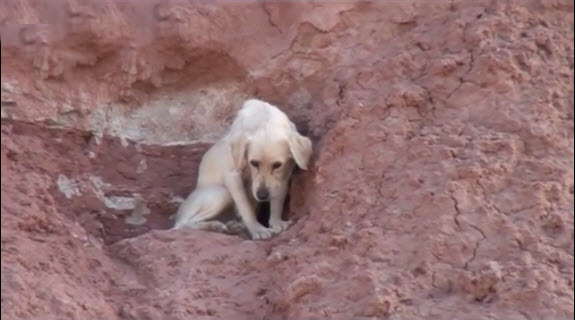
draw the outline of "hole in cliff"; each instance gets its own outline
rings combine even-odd
[[[170,229],[174,222],[171,217],[177,210],[180,203],[195,187],[199,162],[207,149],[211,146],[212,142],[203,142],[176,144],[165,143],[137,143],[132,140],[108,135],[96,135],[90,132],[59,126],[49,126],[43,123],[31,123],[3,119],[2,127],[18,147],[3,146],[7,161],[22,173],[45,176],[51,184],[49,191],[54,201],[50,205],[70,219],[81,224],[89,234],[101,239],[108,244],[127,238],[135,237],[155,229]],[[263,203],[258,213],[258,218],[262,224],[269,226],[269,203]],[[307,121],[298,123],[301,132],[308,133]],[[284,213],[289,212],[290,197],[288,193]],[[228,126],[222,125],[223,131]]]
[[[195,184],[197,166],[209,143],[199,143],[183,145],[163,145],[141,144],[109,136],[95,138],[80,130],[47,127],[39,124],[3,120],[2,127],[10,126],[11,139],[19,148],[15,150],[2,150],[8,154],[15,154],[21,156],[6,158],[14,168],[28,174],[45,176],[54,183],[50,188],[56,210],[64,214],[70,219],[77,221],[92,235],[102,238],[107,244],[126,238],[137,236],[153,229],[166,229],[171,227],[173,222],[170,217],[178,207],[178,196],[186,196]]]
[[[64,117],[64,113],[52,115],[46,122],[30,122],[2,119],[2,129],[10,127],[7,133],[21,150],[4,150],[7,160],[23,174],[40,175],[52,184],[49,191],[55,202],[48,204],[74,222],[80,223],[88,233],[110,244],[126,238],[135,237],[155,229],[169,229],[174,223],[172,217],[181,202],[195,187],[198,165],[204,153],[225,131],[244,100],[248,97],[253,85],[245,70],[226,54],[218,52],[201,52],[189,54],[173,51],[175,61],[153,77],[135,81],[127,88],[112,88],[105,95],[110,99],[101,105],[87,106],[88,111],[73,118]],[[300,132],[317,142],[320,132],[317,125],[300,112],[300,118],[293,119]],[[258,213],[258,218],[264,225],[268,225],[270,204],[263,204]],[[86,131],[86,122],[92,130],[107,133],[103,135]],[[285,212],[289,211],[290,196],[288,195]],[[48,84],[49,89],[58,90],[62,89]]]

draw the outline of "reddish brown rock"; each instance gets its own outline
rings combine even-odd
[[[14,319],[571,319],[574,315],[573,274],[573,159],[574,19],[572,2],[561,0],[517,1],[343,1],[331,3],[320,1],[170,2],[150,1],[9,1],[0,3],[2,75],[2,189],[2,315]],[[311,170],[295,175],[288,209],[295,225],[270,241],[252,241],[233,236],[189,230],[169,231],[170,217],[195,184],[198,162],[204,152],[224,131],[245,98],[255,96],[281,106],[316,144]]]

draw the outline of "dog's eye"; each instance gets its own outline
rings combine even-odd
[[[258,168],[259,166],[259,161],[253,160],[251,160],[250,163],[254,168]]]
[[[273,169],[277,169],[281,167],[282,163],[278,161],[279,162],[274,162],[272,166]]]

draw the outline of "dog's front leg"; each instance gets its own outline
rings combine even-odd
[[[291,221],[286,221],[282,220],[282,216],[283,210],[284,205],[287,194],[287,188],[286,190],[282,190],[281,194],[276,198],[270,200],[270,219],[269,221],[270,227],[275,234],[279,233],[287,229],[291,225]]]
[[[267,228],[259,223],[257,220],[254,209],[251,205],[246,195],[241,175],[239,172],[230,172],[225,175],[225,183],[236,206],[239,214],[243,222],[247,228],[253,239],[265,239],[270,238],[273,234],[272,230]]]

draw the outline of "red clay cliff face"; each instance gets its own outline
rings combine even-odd
[[[4,1],[0,4],[2,47],[2,189],[2,316],[12,319],[569,319],[574,316],[573,166],[574,16],[571,1],[344,1],[328,3],[322,1],[217,3],[142,1]],[[200,156],[223,132],[246,97],[258,97],[280,106],[316,144],[312,168],[295,176],[288,210],[295,226],[270,241],[252,241],[226,235],[191,230],[167,231],[179,202],[194,188]]]

